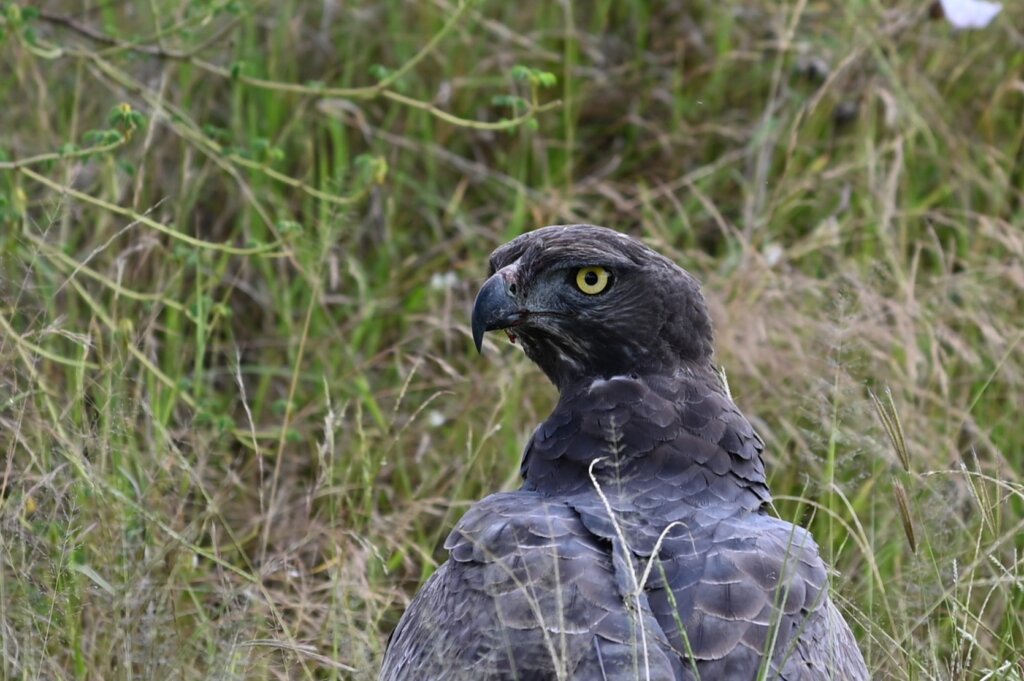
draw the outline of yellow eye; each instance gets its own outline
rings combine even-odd
[[[610,282],[611,276],[610,272],[603,267],[597,266],[582,267],[577,271],[575,281],[576,285],[580,291],[589,295],[595,295],[604,291]]]

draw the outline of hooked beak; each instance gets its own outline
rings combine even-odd
[[[484,333],[488,331],[508,328],[522,322],[525,313],[511,291],[510,272],[500,271],[490,277],[483,285],[477,295],[471,317],[471,326],[473,338],[477,351],[481,352]]]

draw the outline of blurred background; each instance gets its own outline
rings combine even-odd
[[[53,0],[0,5],[0,679],[374,679],[387,637],[413,592],[446,556],[440,543],[471,501],[516,485],[521,446],[554,403],[555,391],[517,348],[491,338],[478,357],[468,334],[468,313],[491,249],[523,231],[553,223],[599,223],[639,237],[701,277],[716,320],[719,359],[736,400],[765,440],[778,513],[811,528],[832,566],[835,597],[859,638],[875,678],[1024,679],[1024,344],[1024,6],[1013,1],[988,18],[985,3],[908,0],[503,3],[492,0],[265,1],[211,0]]]

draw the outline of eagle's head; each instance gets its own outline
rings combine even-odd
[[[548,226],[523,235],[496,249],[490,257],[489,277],[477,295],[472,314],[472,332],[479,351],[485,331],[505,329],[513,341],[519,340],[526,353],[561,390],[581,380],[624,375],[667,374],[685,365],[702,368],[711,366],[713,347],[712,325],[698,282],[678,265],[631,237],[605,228],[587,225]]]

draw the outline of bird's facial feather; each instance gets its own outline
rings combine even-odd
[[[491,256],[491,278],[483,288],[474,311],[474,334],[478,337],[486,329],[506,328],[518,338],[526,352],[561,389],[576,380],[669,369],[686,360],[711,358],[711,327],[696,280],[672,262],[632,238],[604,228],[578,225],[544,228],[522,236],[497,249]],[[501,309],[500,318],[484,320],[485,312]]]

